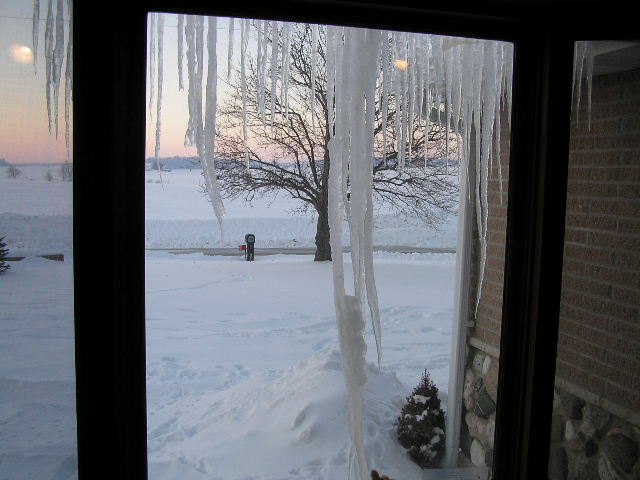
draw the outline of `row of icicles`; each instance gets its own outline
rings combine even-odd
[[[416,121],[426,130],[435,121],[457,136],[462,145],[460,165],[474,181],[467,200],[473,204],[480,246],[481,265],[477,291],[480,298],[486,260],[489,175],[495,163],[502,189],[500,144],[505,120],[510,123],[513,45],[501,42],[332,26],[310,25],[312,61],[310,99],[319,79],[318,43],[323,36],[326,40],[327,105],[333,106],[329,117],[330,145],[329,209],[335,306],[343,369],[347,387],[352,456],[358,480],[366,479],[368,468],[363,436],[363,399],[365,376],[364,303],[368,303],[380,363],[381,357],[381,331],[373,264],[373,216],[372,183],[374,147],[374,114],[377,98],[382,109],[384,149],[387,145],[387,119],[391,97],[402,114],[393,116],[399,169],[405,168],[407,160],[414,160],[409,145]],[[218,18],[177,15],[179,88],[184,89],[184,59],[186,63],[189,116],[184,145],[195,146],[202,165],[207,191],[222,231],[224,209],[214,163],[218,80]],[[246,86],[250,54],[253,58],[258,82],[258,113],[266,126],[274,121],[276,96],[284,107],[280,115],[288,115],[292,23],[228,18],[227,80],[231,80],[236,34],[239,29],[240,57],[239,70],[243,108],[244,157],[249,170]],[[58,95],[64,52],[63,0],[57,0],[55,16],[53,12],[53,0],[49,0],[45,37],[45,53],[47,69],[47,109],[50,129],[58,130]],[[149,110],[155,110],[155,159],[159,163],[163,88],[165,15],[152,13],[149,17]],[[594,58],[589,43],[577,43],[574,73],[575,99],[579,102],[583,76],[590,90]],[[349,222],[353,276],[353,294],[346,293],[341,234],[345,217]],[[72,42],[68,42],[65,78],[65,114],[68,144],[72,77]],[[35,0],[33,23],[34,55],[37,55],[40,6]],[[67,0],[69,39],[72,27],[71,0]],[[310,114],[315,129],[315,104],[312,100]]]

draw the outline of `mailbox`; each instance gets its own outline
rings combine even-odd
[[[255,235],[250,233],[245,235],[245,242],[246,246],[245,251],[245,260],[248,261],[254,261],[254,253]]]

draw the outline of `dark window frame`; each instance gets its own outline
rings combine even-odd
[[[146,14],[157,11],[304,21],[446,34],[511,41],[515,46],[511,158],[518,158],[510,166],[504,299],[494,466],[494,479],[546,479],[557,336],[564,228],[573,46],[574,40],[632,38],[631,2],[611,0],[605,11],[599,3],[571,1],[571,16],[545,2],[495,0],[417,7],[410,1],[277,0],[259,3],[228,2],[224,5],[196,0],[113,1],[98,15],[92,2],[74,1],[74,279],[79,476],[83,478],[144,479],[147,474],[144,296],[144,163],[146,46]]]

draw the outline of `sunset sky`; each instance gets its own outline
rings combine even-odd
[[[11,163],[35,163],[64,162],[67,156],[64,138],[64,87],[61,88],[60,117],[60,130],[58,139],[48,133],[45,90],[45,64],[43,55],[46,6],[41,6],[41,20],[39,47],[37,63],[37,76],[34,72],[34,66],[25,47],[32,48],[32,16],[33,2],[29,0],[2,0],[0,7],[0,157]]]
[[[11,163],[57,163],[66,161],[67,156],[64,135],[64,78],[61,82],[59,104],[59,134],[57,140],[54,131],[49,135],[47,123],[44,50],[44,37],[47,2],[41,2],[40,36],[37,55],[37,75],[30,54],[32,43],[32,0],[2,0],[0,7],[0,157]],[[177,62],[177,16],[167,14],[165,22],[165,58],[162,119],[161,156],[191,156],[196,154],[195,149],[183,147],[188,115],[186,90],[180,91],[178,87]],[[219,77],[225,77],[227,65],[227,19],[220,18],[218,28],[219,32],[218,59]],[[153,111],[153,121],[147,114],[147,157],[153,155],[155,138],[155,105]],[[235,52],[239,54],[239,27],[236,23]],[[186,88],[186,59],[184,59],[184,82]],[[223,82],[219,78],[219,87],[223,88]]]

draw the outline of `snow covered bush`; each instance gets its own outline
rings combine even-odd
[[[431,381],[429,374],[425,369],[420,383],[407,398],[407,402],[402,409],[397,421],[398,427],[398,438],[401,445],[407,450],[410,457],[422,468],[428,468],[437,467],[444,454],[445,444],[445,415],[442,409],[436,385]]]
[[[3,273],[11,267],[6,263],[6,259],[8,255],[9,250],[5,248],[7,244],[3,242],[4,238],[5,237],[0,237],[0,274]]]

